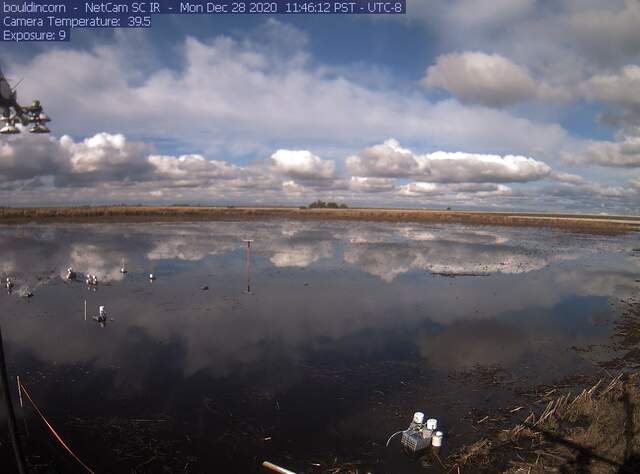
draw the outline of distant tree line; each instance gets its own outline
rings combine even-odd
[[[349,207],[346,204],[342,203],[343,204],[338,204],[334,202],[325,202],[321,200],[317,200],[312,203],[307,207],[311,209],[317,208],[340,209],[345,209]]]

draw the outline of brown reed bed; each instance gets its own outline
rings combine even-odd
[[[601,380],[577,394],[565,393],[538,406],[532,407],[527,416],[512,427],[489,435],[449,456],[447,463],[449,472],[495,472],[532,474],[553,472],[566,473],[640,473],[640,373],[620,374],[609,380]]]
[[[85,206],[79,207],[0,208],[0,223],[9,224],[17,224],[29,222],[137,222],[160,221],[200,221],[271,219],[375,221],[396,222],[448,223],[493,226],[515,226],[548,227],[580,232],[601,233],[621,233],[640,230],[640,217],[575,215],[569,214],[513,213],[400,209],[367,209],[363,208],[343,209],[315,209],[284,207],[233,207],[175,206]]]

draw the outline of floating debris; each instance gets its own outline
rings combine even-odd
[[[75,280],[76,278],[76,274],[73,270],[72,267],[68,267],[70,268],[67,268],[66,279],[69,280]]]
[[[19,296],[25,298],[30,298],[33,296],[33,292],[28,288],[22,288],[19,292]]]
[[[154,274],[152,273],[150,273],[149,276],[149,280],[152,281],[156,280],[156,278]]]
[[[123,258],[121,265],[120,272],[122,274],[126,274],[128,272],[125,266],[125,263]]]
[[[14,284],[10,277],[7,277],[6,279],[5,286],[8,291],[11,292],[14,286]]]
[[[201,289],[202,290],[204,291],[209,290],[209,287],[205,285],[206,286],[202,286]]]
[[[101,327],[105,327],[107,322],[107,314],[105,308],[105,306],[99,306],[99,312],[98,316],[94,316],[93,319],[100,324]]]
[[[86,283],[89,287],[93,287],[95,289],[98,285],[98,279],[96,275],[91,274],[87,274],[86,279]]]

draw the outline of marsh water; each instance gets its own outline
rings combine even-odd
[[[15,279],[14,292],[3,294],[0,318],[14,399],[17,374],[36,403],[62,437],[95,472],[261,472],[260,463],[266,459],[302,474],[356,466],[362,472],[393,473],[438,471],[437,463],[405,457],[397,438],[385,449],[388,435],[407,426],[415,410],[437,419],[445,435],[442,455],[481,436],[482,425],[472,423],[490,410],[517,408],[524,393],[554,384],[579,384],[580,375],[598,372],[599,348],[606,348],[621,299],[637,293],[640,259],[633,251],[639,235],[601,236],[535,229],[379,223],[267,221],[255,222],[29,225],[0,227],[0,274]],[[16,412],[28,460],[45,472],[84,472],[59,446],[26,401]],[[2,472],[11,472],[12,456],[4,425],[0,431]],[[104,304],[109,318],[104,326],[92,320]],[[85,286],[84,274],[98,275],[97,290]],[[67,266],[77,272],[76,282],[64,279]],[[19,296],[26,287],[34,294],[29,298]],[[253,239],[250,257],[244,239]],[[119,273],[123,261],[128,273]]]

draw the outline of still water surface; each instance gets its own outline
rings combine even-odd
[[[0,226],[0,274],[15,279],[14,293],[2,295],[2,323],[10,375],[20,375],[41,409],[85,462],[99,472],[260,472],[259,463],[266,459],[305,474],[352,462],[378,473],[429,472],[421,463],[402,456],[398,440],[384,448],[388,435],[407,426],[415,410],[438,419],[445,434],[444,454],[479,437],[469,420],[493,409],[516,406],[519,394],[534,387],[570,380],[570,376],[597,371],[592,353],[581,350],[606,345],[619,300],[637,292],[640,259],[631,252],[638,236],[593,236],[535,229],[400,224],[268,221],[250,222]],[[44,464],[43,472],[82,472],[52,441],[31,409],[17,411],[30,462]],[[2,429],[1,465],[11,466],[11,454]],[[102,304],[110,317],[104,328],[92,320]],[[97,291],[88,289],[83,280],[87,272],[99,276]],[[249,275],[244,239],[254,239]],[[78,281],[64,281],[67,266],[78,272]],[[28,287],[35,296],[22,299],[19,290]],[[88,321],[84,321],[84,300],[88,309]],[[129,273],[119,272],[123,260]]]

